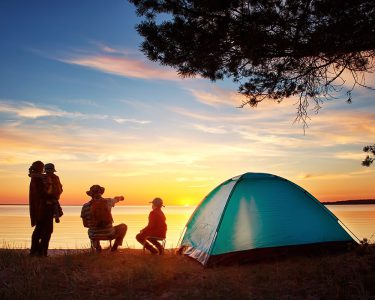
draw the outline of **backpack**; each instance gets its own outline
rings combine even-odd
[[[91,207],[92,223],[94,227],[107,227],[107,226],[112,224],[113,220],[110,209],[106,200],[104,199],[99,199],[101,200],[96,200],[92,202]]]

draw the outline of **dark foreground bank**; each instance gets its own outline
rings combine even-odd
[[[263,262],[249,264],[205,269],[195,261],[167,250],[164,256],[153,256],[145,254],[141,250],[123,249],[116,253],[104,252],[99,255],[84,251],[67,251],[51,252],[52,256],[46,258],[28,257],[26,250],[0,249],[0,299],[205,299],[351,299],[375,299],[375,245],[367,245],[338,254],[322,254],[311,256],[297,256]]]

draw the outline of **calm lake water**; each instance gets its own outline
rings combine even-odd
[[[0,205],[0,247],[15,248],[29,248],[33,229],[30,224],[29,209],[27,205]],[[83,227],[81,217],[80,219],[81,206],[63,206],[64,215],[61,218],[58,224],[54,223],[54,231],[51,238],[50,245],[50,249],[75,249],[88,248],[90,245],[87,233],[87,228]],[[112,213],[114,220],[114,225],[121,223],[127,224],[128,229],[123,247],[138,248],[143,247],[134,239],[137,233],[148,224],[148,215],[151,209],[151,206],[117,206],[112,209]],[[184,227],[195,207],[172,207],[162,208],[167,218],[168,231],[166,248],[176,247]],[[106,241],[101,243],[105,245]]]
[[[30,248],[30,240],[33,229],[30,225],[28,205],[0,205],[0,247],[15,248]],[[59,224],[54,223],[54,232],[51,239],[50,246],[51,249],[74,249],[89,248],[89,243],[87,233],[87,229],[83,227],[80,215],[81,206],[63,206],[64,214]],[[367,238],[375,243],[375,205],[328,205],[327,208],[335,214],[348,229],[360,239]],[[147,223],[150,210],[150,206],[118,206],[112,209],[115,224],[124,223],[128,225],[128,230],[123,247],[138,248],[142,246],[135,240],[135,236]],[[164,207],[168,227],[166,248],[172,248],[177,246],[181,235],[187,222],[195,207]]]

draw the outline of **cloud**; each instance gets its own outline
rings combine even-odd
[[[131,162],[134,157],[129,157],[130,153],[137,153],[137,149],[132,146],[141,142],[139,137],[135,135],[122,133],[122,135],[112,129],[92,128],[68,124],[59,125],[53,124],[46,126],[42,124],[34,123],[26,126],[22,125],[17,127],[4,125],[0,129],[0,143],[7,146],[1,149],[0,154],[0,163],[9,164],[18,164],[35,160],[36,157],[41,157],[45,160],[55,160],[80,163],[94,164],[101,163],[105,164],[118,161],[123,161],[127,159]]]
[[[245,97],[236,92],[226,90],[217,86],[213,88],[212,87],[210,92],[194,89],[188,89],[196,99],[198,101],[202,103],[207,105],[216,107],[221,106],[226,106],[239,107],[242,103]]]
[[[19,117],[33,119],[44,117],[63,117],[72,116],[76,117],[83,115],[80,113],[69,113],[65,111],[56,108],[50,107],[39,107],[32,103],[28,102],[14,103],[10,102],[0,101],[0,112],[7,113],[15,114]]]
[[[215,134],[224,134],[228,132],[226,129],[218,127],[211,127],[199,124],[196,124],[192,127],[198,130],[206,133]]]
[[[335,153],[334,156],[339,159],[349,160],[353,160],[357,162],[359,162],[363,160],[366,156],[367,154],[361,151],[361,150],[359,147],[358,151],[352,152],[354,151],[339,152]]]
[[[345,70],[338,79],[334,82],[339,88],[339,90],[341,86],[344,92],[348,91],[346,90],[351,90],[355,85],[355,91],[365,91],[365,88],[359,85],[368,86],[374,88],[373,84],[375,79],[375,74],[371,72],[366,73],[362,72],[354,73],[346,69]],[[337,71],[332,70],[331,68],[331,75],[336,74]],[[357,81],[360,85],[356,83]]]
[[[68,64],[81,66],[102,72],[129,78],[135,78],[151,80],[181,81],[182,79],[174,69],[167,66],[162,66],[159,64],[148,60],[137,51],[130,49],[125,49],[113,47],[100,42],[93,41],[91,47],[94,45],[94,49],[80,49],[76,48],[68,51],[64,51],[64,54],[51,54],[35,49],[31,50],[35,53],[42,56]],[[188,81],[190,79],[186,78],[184,80]]]
[[[367,143],[373,141],[375,138],[375,113],[359,111],[348,112],[342,111],[328,111],[322,113],[318,118],[314,120],[311,126],[307,131],[307,136],[314,140],[318,141],[322,147],[327,146],[358,144]]]
[[[119,52],[111,48],[105,48],[105,53],[96,54],[92,54],[70,55],[70,57],[60,58],[57,60],[70,64],[77,65],[100,71],[106,73],[125,77],[155,80],[167,80],[176,81],[183,80],[178,75],[176,71],[167,67],[163,67],[151,62],[146,62],[138,58],[128,57],[124,54],[119,56]]]
[[[139,57],[139,51],[137,50],[123,48],[117,47],[113,47],[106,44],[102,42],[97,41],[93,41],[90,43],[96,47],[100,52],[105,53],[109,53],[115,55],[124,55],[130,57],[130,56]]]
[[[132,166],[134,172],[138,167],[144,169],[163,166],[163,170],[171,170],[177,173],[181,166],[191,166],[197,163],[201,166],[203,161],[210,156],[212,151],[200,151],[183,138],[179,140],[174,138],[166,138],[162,135],[149,138],[147,130],[140,136],[139,130],[135,133],[125,132],[120,128],[112,128],[106,129],[98,127],[92,127],[80,126],[76,123],[62,124],[49,124],[49,126],[35,122],[27,125],[21,123],[17,126],[4,124],[0,129],[0,143],[7,146],[0,151],[0,161],[15,165],[21,161],[32,161],[35,156],[47,158],[57,157],[61,160],[76,161],[84,161],[88,163],[105,164],[115,164],[119,166]],[[171,148],[171,144],[177,146]],[[63,155],[68,153],[69,157]]]
[[[293,124],[296,107],[292,99],[285,100],[281,103],[275,103],[271,101],[266,101],[255,108],[244,108],[240,109],[227,107],[223,109],[213,109],[211,105],[206,109],[195,109],[180,107],[169,107],[169,110],[188,119],[193,123],[192,128],[202,131],[217,128],[222,132],[226,131],[237,134],[245,140],[252,140],[261,138],[264,143],[268,140],[290,146],[301,146],[308,142],[310,146],[331,147],[335,145],[344,145],[361,143],[375,139],[375,115],[368,106],[369,96],[356,99],[356,103],[351,105],[340,104],[344,106],[342,110],[336,100],[328,103],[316,114],[310,115],[309,126],[304,134],[302,124]],[[219,89],[212,89],[209,96],[205,91],[203,99],[211,99],[207,103],[218,105],[225,102],[226,96],[230,92]],[[189,89],[196,96],[201,95],[200,91]],[[198,127],[194,121],[200,122]],[[221,93],[223,98],[218,98]]]
[[[144,125],[142,124],[147,124],[151,123],[151,121],[145,120],[130,119],[122,118],[113,117],[113,121],[114,121],[120,124],[127,123],[133,123],[140,124]]]
[[[186,88],[187,92],[188,91],[194,96],[195,100],[208,106],[219,108],[220,107],[227,107],[240,108],[248,99],[247,97],[241,94],[237,91],[235,86],[231,89],[223,88],[216,84],[216,85],[211,84],[204,87],[200,84],[200,88],[194,87]],[[267,98],[261,102],[255,107],[251,107],[245,104],[244,108],[248,108],[251,110],[256,110],[267,111],[271,110],[275,113],[275,107],[279,109],[287,107],[289,108],[294,107],[298,104],[298,97],[291,97],[280,102]]]
[[[86,114],[78,112],[70,112],[66,111],[54,106],[37,106],[36,104],[28,102],[19,102],[1,101],[0,99],[0,112],[15,115],[20,118],[29,119],[34,119],[50,117],[68,118],[75,119],[86,120],[90,119],[99,120],[110,120],[119,124],[130,123],[144,125],[152,122],[148,120],[141,120],[130,118],[125,118],[117,116],[112,116],[104,114]]]
[[[354,177],[367,176],[375,173],[375,170],[363,169],[359,171],[354,171],[345,173],[339,172],[341,173],[331,173],[311,174],[302,174],[298,175],[297,179],[302,180],[336,180],[353,178]]]
[[[257,121],[264,123],[268,122],[270,118],[278,118],[282,119],[281,112],[276,116],[270,113],[265,114],[264,111],[258,110],[257,108],[251,109],[241,108],[234,108],[229,111],[205,110],[201,110],[181,107],[175,106],[171,106],[167,108],[172,112],[180,115],[192,120],[205,121],[215,123],[229,124],[236,123],[234,124],[254,125],[254,122]],[[284,118],[284,122],[290,124],[287,118]]]
[[[207,108],[198,109],[193,110],[180,107],[170,107],[170,110],[181,115],[198,120],[214,121],[218,119],[227,123],[230,122],[242,123],[243,122],[249,124],[255,121],[263,123],[269,123],[272,121],[285,124],[289,126],[292,124],[296,116],[295,113],[295,102],[292,98],[279,103],[269,99],[265,100],[256,107],[244,106],[242,109],[240,106],[246,98],[237,92],[212,85],[202,87],[202,81],[200,84],[200,88],[187,88],[197,102],[207,105]]]

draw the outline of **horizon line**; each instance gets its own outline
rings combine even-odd
[[[323,204],[330,203],[344,202],[357,201],[375,201],[375,199],[373,198],[362,199],[364,198],[360,199],[352,199],[342,200],[322,201],[318,200],[319,202]],[[30,204],[26,203],[0,203],[0,207],[2,205],[12,205],[10,206],[23,205],[27,206]],[[199,203],[195,205],[168,205],[165,207],[194,207],[199,205]],[[141,207],[147,207],[150,205],[122,205],[120,204],[115,206],[122,206]],[[81,206],[84,204],[75,204],[63,205],[63,204],[60,206]]]

